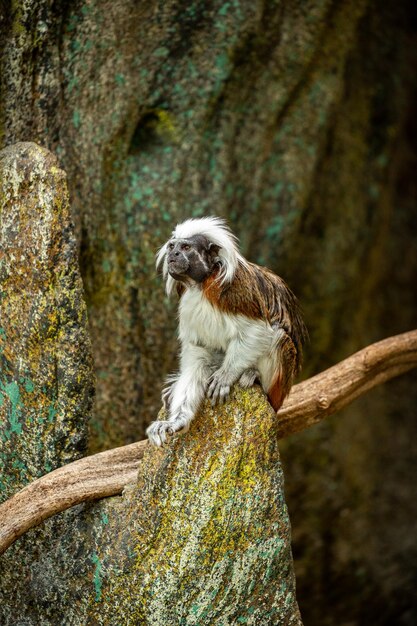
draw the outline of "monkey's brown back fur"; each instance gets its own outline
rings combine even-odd
[[[272,326],[280,327],[285,331],[286,335],[279,346],[280,356],[280,366],[275,379],[268,392],[268,397],[274,409],[278,410],[286,396],[289,392],[294,378],[301,366],[302,356],[302,344],[307,336],[307,331],[301,316],[301,312],[296,298],[283,279],[278,276],[268,269],[249,262],[247,265],[238,264],[232,283],[222,286],[218,278],[218,273],[214,272],[204,281],[203,286],[205,297],[214,305],[226,313],[241,314],[253,319],[264,319]]]

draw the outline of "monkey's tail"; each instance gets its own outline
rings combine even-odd
[[[267,391],[269,401],[276,412],[279,410],[290,391],[295,376],[297,371],[297,350],[292,340],[286,333],[280,340],[277,347],[276,362],[277,363],[271,383]]]
[[[276,412],[280,409],[286,396],[283,389],[281,382],[281,378],[277,377],[267,392],[267,396],[270,403]]]

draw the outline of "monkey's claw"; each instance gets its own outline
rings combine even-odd
[[[158,447],[162,447],[167,444],[172,437],[174,433],[173,426],[172,422],[166,421],[155,421],[147,428],[146,433],[148,437],[150,442],[154,445]]]
[[[245,370],[240,377],[239,381],[238,381],[240,386],[245,389],[253,386],[256,380],[260,378],[260,374],[257,370],[253,368],[248,368],[250,369]]]
[[[189,422],[184,417],[180,416],[174,419],[155,421],[147,428],[146,433],[151,443],[158,447],[163,447],[168,444],[174,435],[186,432],[189,427]]]
[[[207,391],[207,397],[211,400],[211,404],[214,406],[217,402],[224,403],[227,399],[229,397],[231,385],[223,374],[219,372],[215,372],[209,380]]]

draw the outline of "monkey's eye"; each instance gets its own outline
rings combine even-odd
[[[174,244],[173,243],[169,243],[168,246],[167,246],[169,250],[172,250],[174,248]]]
[[[186,244],[183,244],[181,247],[182,250],[188,251],[190,249],[190,245]]]

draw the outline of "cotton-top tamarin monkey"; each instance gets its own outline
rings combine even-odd
[[[190,219],[176,226],[171,238],[161,247],[156,258],[157,269],[162,266],[168,297],[176,291],[180,298],[179,307],[180,371],[170,378],[162,397],[168,416],[167,420],[153,422],[146,431],[151,442],[158,446],[166,444],[174,433],[186,432],[204,397],[208,396],[213,403],[225,401],[234,382],[247,389],[259,380],[274,409],[278,410],[289,391],[301,364],[301,345],[307,334],[296,298],[282,279],[269,270],[249,262],[239,252],[236,239],[223,219],[215,216],[197,219]]]

